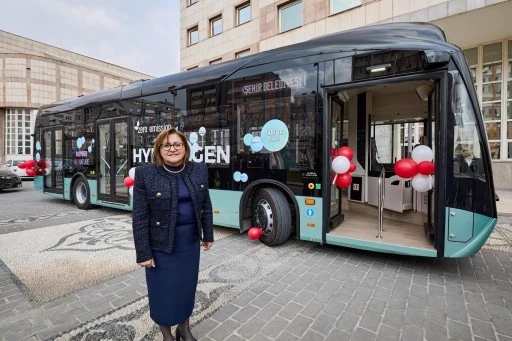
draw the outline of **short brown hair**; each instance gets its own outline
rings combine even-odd
[[[160,166],[164,166],[164,161],[160,153],[160,149],[166,140],[167,142],[167,137],[170,135],[176,134],[180,139],[183,144],[184,149],[185,147],[184,164],[186,164],[189,162],[191,151],[186,137],[183,133],[179,131],[174,128],[170,128],[166,130],[159,133],[155,140],[153,148],[153,154],[152,158],[153,162]]]

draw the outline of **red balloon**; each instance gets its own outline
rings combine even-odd
[[[256,240],[260,238],[260,237],[263,233],[261,229],[257,227],[253,227],[248,230],[248,235],[251,240]]]
[[[32,168],[27,168],[26,171],[27,176],[35,176],[36,174],[36,170]]]
[[[130,177],[126,177],[124,180],[124,184],[128,187],[130,187],[134,185],[134,179]]]
[[[419,163],[417,167],[418,173],[425,175],[429,175],[434,173],[434,171],[435,167],[433,163],[429,161],[423,161]]]
[[[26,164],[23,162],[20,163],[16,166],[20,169],[24,169],[26,168]]]
[[[43,175],[44,173],[44,169],[42,168],[38,168],[36,172],[37,172],[37,175]]]
[[[37,162],[37,166],[41,168],[45,168],[46,164],[45,166],[45,161],[42,159],[41,159]]]
[[[337,156],[345,156],[349,161],[352,160],[354,154],[351,148],[347,146],[343,146],[339,148],[337,152]]]
[[[352,181],[352,176],[349,174],[351,173],[345,172],[347,173],[339,174],[338,175],[336,181],[336,185],[340,188],[348,188],[350,185]]]
[[[401,159],[395,163],[394,168],[395,173],[399,176],[403,178],[411,178],[415,176],[418,172],[417,167],[418,166],[416,162],[410,159],[406,158],[405,159]]]
[[[25,162],[26,168],[31,168],[35,166],[36,162],[33,160],[28,160]]]
[[[356,170],[356,165],[355,163],[351,161],[350,164],[350,166],[348,172],[352,173],[353,172]]]
[[[337,152],[335,148],[331,147],[331,158],[333,158],[337,156]]]

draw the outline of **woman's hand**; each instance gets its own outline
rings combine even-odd
[[[202,242],[201,245],[203,247],[204,251],[205,251],[209,250],[212,247],[213,243],[214,242]]]
[[[142,267],[148,268],[155,267],[155,263],[153,259],[153,258],[149,260],[144,262],[138,263],[137,264]]]

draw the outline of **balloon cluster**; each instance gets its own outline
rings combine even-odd
[[[129,186],[129,194],[133,196],[133,186],[135,182],[134,180],[135,174],[135,167],[133,167],[129,170],[128,175],[129,176],[124,179],[124,183],[128,188]]]
[[[354,172],[356,169],[355,163],[351,161],[353,157],[353,152],[351,148],[347,146],[341,146],[336,152],[336,156],[332,155],[334,157],[332,161],[332,169],[336,174],[333,180],[332,185],[336,184],[340,188],[348,188],[352,181],[352,177],[350,173]],[[330,154],[334,154],[333,152]]]
[[[43,173],[42,172],[43,167],[44,169],[45,163],[42,159],[41,161],[43,162],[36,163],[36,161],[34,160],[27,160],[27,161],[19,163],[17,167],[20,169],[25,169],[27,176],[34,176],[39,173]],[[38,168],[37,172],[35,168],[36,164],[37,164],[39,168]],[[38,164],[41,163],[41,165]]]
[[[258,227],[251,227],[248,231],[248,237],[252,240],[256,240],[260,238],[260,237],[263,233],[262,229]]]
[[[419,192],[425,192],[433,188],[433,182],[432,175],[435,169],[433,161],[433,152],[430,147],[423,145],[419,145],[412,150],[411,158],[401,159],[395,163],[394,168],[395,173],[399,176],[406,179],[412,178],[411,184],[414,189]]]

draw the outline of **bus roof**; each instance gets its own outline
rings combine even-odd
[[[231,78],[239,70],[284,60],[310,56],[336,54],[338,59],[341,54],[353,55],[358,52],[384,50],[435,50],[454,51],[459,49],[453,45],[448,43],[442,28],[430,23],[389,23],[362,27],[334,33],[299,43],[281,47],[241,58],[153,79],[126,85],[121,87],[99,91],[79,97],[65,100],[41,107],[40,112],[47,114],[62,112],[91,106],[103,103],[139,97],[181,88],[191,84],[198,85],[212,84]]]

